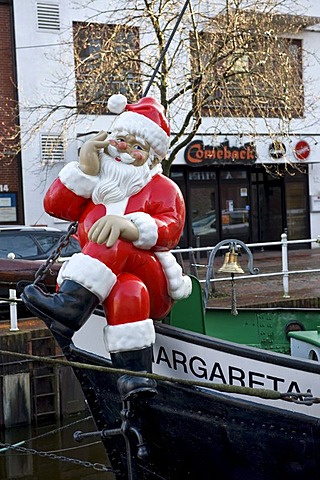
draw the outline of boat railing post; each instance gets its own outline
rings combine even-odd
[[[190,273],[190,274],[196,276],[194,277],[199,278],[198,273],[196,258],[195,259],[194,251],[192,247],[190,247],[189,255]]]
[[[14,300],[18,299],[16,297],[16,290],[14,289],[9,289],[10,312],[10,331],[17,331],[19,330],[18,326],[17,313],[17,302]]]
[[[288,262],[288,244],[287,235],[288,234],[284,233],[281,235],[282,253],[282,262],[283,284],[283,298],[290,298],[289,291],[289,283]]]
[[[178,250],[175,253],[176,258],[179,265],[181,266],[183,273],[185,273],[185,267],[183,257],[181,252],[179,252],[180,247],[178,246],[176,250]]]
[[[200,237],[198,234],[195,238],[196,240],[196,248],[199,249],[201,245]],[[201,261],[201,257],[200,250],[197,250],[196,255],[196,260],[199,265]]]

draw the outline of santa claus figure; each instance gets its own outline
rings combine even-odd
[[[151,372],[152,346],[155,340],[154,320],[163,319],[169,312],[174,301],[188,296],[191,291],[190,277],[185,276],[170,251],[177,245],[183,230],[185,215],[185,207],[182,195],[176,184],[161,174],[161,161],[168,151],[170,130],[163,108],[155,99],[149,97],[143,98],[135,104],[128,104],[125,97],[121,94],[110,97],[108,104],[109,110],[117,115],[110,135],[103,131],[85,143],[81,149],[79,162],[67,163],[46,194],[44,204],[46,212],[53,216],[70,221],[78,221],[78,235],[82,250],[63,265],[59,273],[57,293],[47,294],[37,285],[28,285],[21,296],[29,309],[39,317],[50,322],[52,329],[69,338],[84,324],[100,302],[103,306],[107,321],[104,331],[105,344],[115,366],[129,370]],[[123,400],[139,395],[151,395],[156,393],[156,382],[146,377],[123,375],[117,383]]]

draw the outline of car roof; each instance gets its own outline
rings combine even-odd
[[[35,226],[15,225],[0,225],[0,231],[22,231],[31,232],[29,231],[37,232],[41,231],[54,232],[59,232],[63,233],[63,231],[59,229],[50,227],[39,226]]]

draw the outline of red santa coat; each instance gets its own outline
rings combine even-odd
[[[172,299],[168,291],[168,276],[163,262],[159,261],[160,255],[156,252],[166,252],[176,247],[182,234],[185,218],[185,205],[181,192],[175,183],[168,178],[161,174],[156,174],[141,191],[129,198],[123,214],[137,225],[139,232],[139,240],[133,243],[120,240],[111,248],[88,241],[88,233],[92,225],[100,218],[108,214],[108,207],[102,204],[94,205],[88,192],[84,195],[76,193],[63,183],[63,176],[55,180],[48,191],[44,200],[44,206],[47,213],[55,217],[70,221],[78,221],[78,234],[83,253],[103,263],[117,276],[117,282],[125,274],[131,274],[142,280],[147,290],[147,296],[139,293],[140,299],[139,306],[132,302],[125,307],[123,300],[119,302],[116,284],[111,293],[103,302],[107,315],[109,324],[120,323],[118,308],[115,304],[115,298],[118,302],[117,305],[121,306],[121,315],[134,321],[138,321],[148,317],[148,310],[153,319],[163,318],[168,312],[172,305]],[[124,307],[132,310],[128,316],[124,314]]]

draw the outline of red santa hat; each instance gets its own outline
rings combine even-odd
[[[127,104],[127,100],[125,96],[121,94],[115,94],[110,97],[108,101],[108,108],[110,112],[119,114],[114,123],[112,128],[112,132],[123,131],[139,136],[149,143],[157,156],[161,159],[165,156],[169,148],[170,134],[170,127],[167,119],[165,115],[164,107],[155,99],[151,97],[144,97],[134,104]]]

